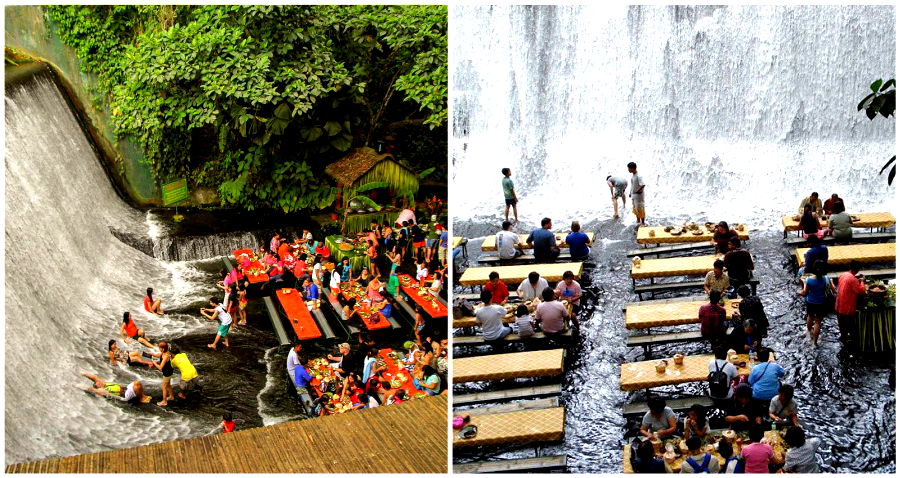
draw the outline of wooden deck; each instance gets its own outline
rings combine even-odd
[[[481,250],[484,252],[497,251],[496,242],[496,234],[486,237],[481,246]],[[560,249],[565,249],[569,247],[567,243],[564,241],[568,233],[555,233],[557,245]],[[523,249],[532,249],[533,247],[526,242],[527,239],[530,234],[520,234],[519,237],[521,241]],[[591,242],[594,242],[595,233],[593,232],[582,231],[586,234]]]
[[[828,247],[828,265],[841,264],[849,264],[853,259],[863,263],[896,262],[896,243],[880,243],[878,244],[868,244],[837,246],[832,246]],[[798,265],[802,268],[805,264],[805,255],[809,248],[799,248],[795,250],[795,255]]]
[[[525,265],[468,268],[460,277],[459,284],[463,286],[479,286],[487,283],[489,274],[494,271],[498,272],[501,282],[517,286],[528,277],[529,272],[536,271],[549,282],[558,282],[562,280],[562,276],[565,271],[572,271],[576,280],[580,279],[583,268],[583,263],[576,262],[572,263],[540,263]]]
[[[564,368],[564,349],[555,349],[551,350],[481,356],[453,359],[453,384],[479,381],[489,381],[522,378],[527,378],[562,375]]]
[[[300,421],[296,421],[236,432],[62,458],[56,458],[7,466],[6,473],[327,473],[331,474],[388,473],[447,473],[447,399],[443,396],[435,396],[406,403]],[[371,438],[361,445],[360,436]]]

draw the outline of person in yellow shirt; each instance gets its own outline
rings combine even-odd
[[[192,364],[186,354],[182,352],[178,353],[174,346],[170,344],[174,356],[171,360],[172,365],[179,371],[181,379],[179,385],[179,392],[178,397],[182,399],[186,398],[185,393],[195,390],[202,392],[202,387],[198,373],[196,369]]]

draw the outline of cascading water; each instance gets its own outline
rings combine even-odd
[[[214,352],[204,347],[214,334],[214,327],[197,313],[197,308],[208,305],[208,297],[222,294],[214,285],[221,262],[215,257],[234,245],[251,246],[256,243],[252,234],[232,234],[220,241],[215,236],[195,239],[191,248],[181,248],[153,257],[124,243],[114,231],[124,231],[146,244],[161,243],[160,237],[151,237],[146,216],[123,202],[116,194],[64,96],[49,72],[44,72],[6,90],[6,368],[5,423],[7,463],[106,450],[205,434],[215,426],[225,409],[233,410],[246,427],[262,425],[256,395],[266,384],[265,350],[274,345],[273,334],[250,327],[235,331],[231,353]],[[109,365],[105,352],[108,339],[117,337],[123,310],[129,310],[151,340],[174,339],[206,379],[206,397],[197,403],[160,408],[155,405],[132,407],[100,399],[72,387],[89,383],[76,374],[82,369],[123,384],[141,378],[147,391],[158,399],[161,377],[158,371]],[[164,298],[165,317],[154,317],[142,311],[141,300],[148,285]],[[289,408],[268,412],[267,416],[295,416],[298,411]],[[194,259],[189,262],[170,262],[177,259]]]
[[[769,7],[624,7],[531,6],[527,7],[459,7],[452,9],[452,37],[467,40],[451,42],[454,185],[485,193],[457,195],[454,210],[466,217],[497,214],[502,204],[500,168],[510,167],[520,197],[519,212],[531,223],[546,215],[564,221],[612,216],[605,179],[608,174],[628,177],[626,162],[635,161],[647,184],[647,217],[718,217],[774,228],[780,215],[794,210],[802,197],[815,189],[823,195],[838,191],[852,210],[883,209],[893,194],[878,170],[894,152],[894,122],[880,117],[871,122],[855,108],[874,79],[894,77],[894,8],[871,6]]]
[[[622,472],[622,438],[631,426],[622,415],[624,405],[646,397],[618,389],[620,364],[644,359],[639,349],[627,347],[622,309],[635,300],[626,251],[635,247],[630,206],[625,222],[613,220],[605,175],[629,176],[625,164],[635,160],[647,184],[647,210],[650,224],[675,224],[687,219],[749,223],[759,291],[771,323],[765,345],[773,348],[787,372],[785,382],[795,385],[799,417],[808,435],[822,439],[817,462],[828,472],[891,472],[896,469],[894,367],[891,360],[852,355],[840,344],[834,317],[826,318],[819,347],[813,348],[805,332],[805,308],[782,241],[779,216],[795,212],[801,198],[814,190],[825,196],[837,191],[853,211],[896,211],[894,193],[877,171],[895,151],[893,118],[870,121],[855,108],[875,78],[894,78],[895,9],[876,6],[758,7],[610,7],[530,6],[522,7],[456,7],[451,10],[451,37],[466,40],[451,42],[453,196],[454,234],[469,237],[470,265],[480,252],[478,237],[496,232],[502,217],[501,167],[511,167],[520,202],[521,233],[548,215],[562,231],[573,218],[598,235],[590,257],[595,266],[581,281],[597,298],[595,313],[581,317],[581,341],[569,351],[574,360],[565,377],[566,436],[562,445],[544,447],[543,455],[566,454],[570,472]],[[654,358],[710,353],[704,344],[675,344],[653,347]],[[654,389],[667,397],[688,397],[707,393],[704,382]],[[531,456],[529,450],[504,454],[504,459]],[[458,455],[456,462],[484,458]],[[692,330],[685,326],[659,332]]]

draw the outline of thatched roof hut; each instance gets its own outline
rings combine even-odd
[[[361,230],[361,225],[367,225],[372,220],[382,221],[389,215],[387,211],[373,212],[366,214],[358,211],[354,214],[349,208],[351,200],[360,196],[358,189],[367,184],[370,190],[373,183],[383,183],[383,188],[389,190],[393,197],[401,197],[412,198],[419,190],[418,176],[411,170],[398,162],[389,154],[379,154],[373,148],[364,147],[352,150],[343,158],[325,167],[325,173],[336,181],[341,195],[341,206],[345,211],[345,220],[344,229],[348,231]]]

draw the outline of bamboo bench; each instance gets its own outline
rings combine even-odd
[[[673,410],[686,410],[691,408],[696,403],[708,408],[713,406],[712,398],[705,396],[699,396],[668,400],[666,400],[666,406]],[[626,405],[623,409],[623,415],[628,416],[641,415],[645,413],[649,410],[646,402],[634,402]]]
[[[484,392],[465,394],[453,394],[453,405],[471,405],[485,403],[500,402],[512,400],[534,398],[552,396],[559,396],[562,392],[562,388],[560,384],[551,384],[547,385],[542,385],[495,391]]]
[[[516,459],[508,459],[492,461],[480,461],[453,465],[453,471],[455,474],[466,473],[519,473],[542,472],[554,470],[564,470],[567,466],[567,456],[563,455],[548,456]]]

